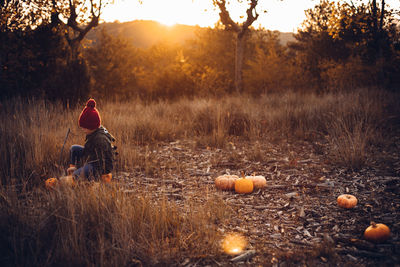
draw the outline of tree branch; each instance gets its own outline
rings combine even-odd
[[[257,5],[258,1],[259,0],[251,0],[251,2],[250,6],[247,10],[246,12],[247,14],[247,18],[245,22],[242,27],[241,34],[244,34],[248,29],[251,24],[257,19],[259,15],[255,9]],[[254,10],[254,15],[253,13]]]
[[[79,27],[78,23],[76,20],[77,18],[76,7],[75,3],[71,0],[69,0],[70,15],[68,19],[67,25],[71,28],[76,32],[79,34],[77,36],[73,38],[69,38],[69,36],[67,36],[67,40],[70,42],[78,42],[82,41],[86,34],[93,28],[97,26],[99,22],[99,18],[101,11],[101,9],[102,1],[100,0],[98,10],[98,14],[95,13],[95,8],[94,10],[95,3],[91,0],[90,0],[91,10],[91,19],[89,23],[84,27],[83,28]]]
[[[243,35],[248,29],[253,22],[257,19],[259,15],[255,9],[257,5],[258,1],[259,0],[251,0],[250,7],[246,10],[247,17],[246,21],[241,26],[237,23],[232,20],[229,13],[226,8],[226,0],[213,0],[214,5],[218,6],[220,11],[219,15],[222,23],[227,29],[228,30],[232,30],[240,35]]]
[[[51,23],[53,26],[53,27],[57,26],[60,22],[59,16],[59,12],[57,10],[57,5],[56,0],[52,0],[52,4],[51,19]]]
[[[213,0],[214,4],[215,4],[219,7],[220,11],[219,15],[222,23],[228,30],[232,30],[239,33],[240,29],[239,25],[232,20],[229,13],[226,8],[226,1],[224,0]]]
[[[72,0],[69,0],[69,3],[70,15],[67,22],[67,25],[76,31],[80,31],[80,29],[76,21],[77,16],[76,11],[76,7]]]

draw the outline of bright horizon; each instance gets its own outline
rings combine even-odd
[[[212,27],[219,21],[218,9],[214,8],[211,0],[144,0],[141,5],[138,0],[115,0],[115,3],[108,6],[104,9],[101,17],[104,22],[113,22],[115,21],[124,22],[136,20],[153,20],[165,25],[170,26],[176,24],[197,25],[203,27]],[[277,30],[283,32],[296,32],[298,28],[305,19],[305,10],[312,8],[320,1],[312,0],[271,0],[267,1],[260,1],[256,9],[259,14],[259,18],[251,25],[257,28],[262,27],[269,30]],[[245,18],[239,18],[244,15],[248,5],[243,4],[239,5],[236,0],[231,0],[232,4],[227,6],[232,18],[235,22],[242,22]],[[395,0],[387,1],[393,7],[399,8],[399,4],[394,4]],[[265,9],[268,13],[263,13]]]
[[[157,21],[162,24],[170,26],[175,24],[198,25],[202,27],[213,27],[219,20],[218,10],[212,6],[212,0],[143,0],[142,5],[136,0],[116,0],[115,4],[107,6],[103,11],[102,18],[105,22],[115,22],[113,21],[125,22],[135,20],[152,20]],[[270,30],[278,30],[284,32],[294,32],[305,18],[304,9],[312,8],[315,4],[313,1],[289,0],[282,1],[276,0],[270,0],[268,6],[260,1],[257,10],[259,17],[253,24],[254,28],[263,27]],[[235,0],[228,8],[232,18],[236,22],[245,20],[239,16],[245,15],[247,5],[238,5]],[[287,14],[284,17],[279,10],[286,10]],[[267,7],[267,14],[262,11]]]

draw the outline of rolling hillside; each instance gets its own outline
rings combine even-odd
[[[104,28],[110,33],[114,35],[119,35],[132,40],[134,46],[141,48],[146,48],[155,44],[161,41],[165,41],[171,43],[179,42],[180,43],[188,39],[195,37],[196,31],[204,29],[198,26],[181,25],[167,26],[161,24],[155,21],[141,20],[121,23],[117,22],[101,24],[87,35],[87,39],[91,40],[95,40],[97,32]],[[289,41],[294,41],[293,33],[281,33],[281,40],[282,44],[286,44]]]

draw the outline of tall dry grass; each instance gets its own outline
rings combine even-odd
[[[37,189],[22,197],[10,189],[0,191],[0,228],[1,232],[0,245],[2,252],[0,263],[4,266],[112,266],[166,265],[179,263],[186,257],[202,257],[206,255],[216,255],[220,253],[219,240],[221,239],[217,231],[215,221],[229,220],[229,210],[217,197],[206,197],[201,204],[189,200],[185,205],[191,206],[182,211],[172,202],[167,200],[166,196],[156,199],[148,192],[134,194],[130,191],[124,191],[116,186],[107,186],[95,184],[88,184],[72,188],[65,186],[51,192]],[[213,209],[203,209],[208,206]]]
[[[389,106],[395,107],[395,99],[390,98],[388,95],[376,92],[370,92],[366,91],[362,96],[361,92],[338,96],[332,106],[332,111],[326,115],[327,129],[327,139],[329,143],[329,150],[331,158],[337,163],[349,167],[357,169],[367,165],[371,162],[375,153],[381,149],[380,146],[385,146],[390,145],[390,132],[388,132],[390,127],[388,119],[391,115],[388,109]]]
[[[333,163],[352,168],[359,168],[368,163],[371,155],[370,151],[385,142],[384,137],[388,128],[388,117],[392,114],[396,114],[398,110],[396,102],[399,96],[387,92],[372,90],[361,90],[356,92],[342,93],[332,93],[323,95],[307,94],[301,94],[290,92],[279,94],[266,95],[256,99],[244,96],[227,96],[222,99],[210,99],[182,100],[172,103],[163,102],[146,105],[139,103],[121,105],[116,111],[114,103],[107,103],[105,108],[108,112],[104,115],[109,120],[111,129],[122,130],[123,144],[132,143],[132,138],[135,144],[147,144],[159,141],[169,141],[185,138],[195,139],[200,146],[224,147],[231,139],[237,137],[251,141],[264,140],[275,140],[279,142],[286,140],[305,139],[312,141],[327,141],[326,152]],[[134,158],[140,162],[135,151],[127,152],[134,154],[127,158]],[[132,162],[125,162],[123,166],[130,167]]]
[[[98,101],[98,108],[101,114],[103,123],[116,137],[119,150],[118,169],[148,168],[152,161],[140,151],[142,146],[149,146],[158,142],[168,142],[179,139],[194,139],[199,146],[223,147],[234,138],[240,138],[252,141],[265,140],[287,141],[291,139],[307,139],[311,141],[326,141],[328,145],[326,149],[332,161],[350,167],[359,167],[367,163],[370,151],[376,144],[381,144],[388,125],[389,112],[396,113],[398,108],[396,103],[398,96],[384,92],[367,90],[350,93],[336,93],[322,95],[287,93],[267,95],[256,99],[244,96],[227,96],[222,99],[197,99],[193,100],[183,99],[173,103],[161,102],[148,104],[138,101],[118,103]],[[29,181],[35,177],[61,174],[68,162],[68,150],[71,145],[84,143],[84,135],[77,126],[77,119],[84,103],[77,108],[65,108],[60,104],[37,100],[16,99],[3,104],[0,113],[1,122],[0,129],[0,152],[3,158],[0,164],[1,180],[4,185],[14,181]],[[61,158],[60,153],[68,127],[71,131]]]
[[[149,265],[175,263],[187,255],[198,256],[218,253],[216,226],[230,216],[227,208],[219,199],[207,198],[201,204],[194,201],[184,202],[186,208],[181,209],[162,194],[160,199],[153,199],[154,193],[145,188],[137,194],[125,193],[117,187],[101,187],[95,190],[90,186],[81,186],[75,189],[65,188],[50,193],[43,191],[43,179],[61,175],[68,163],[68,148],[73,144],[84,142],[84,134],[78,129],[77,121],[81,108],[67,108],[58,103],[52,103],[36,99],[14,99],[0,105],[0,151],[1,155],[0,168],[2,188],[0,192],[0,248],[4,255],[0,260],[3,265],[23,266],[30,265],[77,265],[122,266],[140,264]],[[268,141],[282,143],[299,139],[324,143],[323,152],[332,163],[357,168],[367,165],[376,147],[390,144],[390,131],[396,128],[388,123],[389,114],[398,114],[397,95],[376,91],[359,91],[359,92],[322,95],[287,93],[268,95],[256,99],[243,96],[228,96],[222,99],[183,99],[172,103],[162,102],[146,104],[139,101],[120,103],[97,101],[104,125],[116,136],[119,153],[116,171],[138,168],[147,173],[155,169],[151,146],[159,142],[168,142],[179,139],[194,139],[199,146],[223,147],[233,139],[249,140],[255,151],[251,158],[258,161],[263,158],[258,143]],[[68,127],[71,131],[62,155],[61,150]]]

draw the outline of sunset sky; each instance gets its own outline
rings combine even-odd
[[[112,22],[117,20],[121,22],[136,20],[154,20],[166,25],[180,24],[197,25],[204,27],[212,26],[219,20],[218,11],[212,5],[212,0],[144,0],[141,5],[138,0],[115,0],[115,4],[107,6],[103,11],[102,19],[107,22]],[[314,7],[320,1],[314,0],[260,0],[257,9],[260,16],[253,26],[257,28],[260,26],[270,30],[277,30],[285,32],[295,31],[300,25],[305,18],[304,10]],[[247,5],[243,4],[237,4],[237,0],[231,0],[232,4],[228,8],[234,21],[243,21],[239,17],[244,15]],[[399,8],[398,0],[387,0],[386,2],[391,6]],[[262,12],[266,9],[267,13]]]

